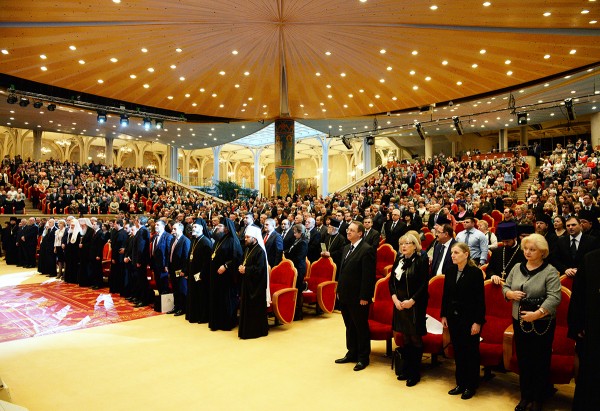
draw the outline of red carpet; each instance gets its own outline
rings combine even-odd
[[[107,294],[108,289],[100,290],[93,290],[57,281],[45,284],[34,284],[0,288],[0,342],[69,331],[78,329],[87,328],[160,315],[148,307],[134,308],[129,302],[117,295]]]

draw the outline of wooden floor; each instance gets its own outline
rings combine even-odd
[[[352,372],[352,364],[337,365],[332,361],[345,353],[343,324],[341,315],[335,313],[318,317],[307,313],[303,321],[270,329],[269,336],[256,340],[239,341],[236,332],[210,332],[206,325],[188,324],[184,318],[165,315],[99,327],[8,342],[0,344],[0,376],[10,387],[13,401],[34,411],[155,410],[385,410],[512,410],[518,401],[518,377],[513,374],[499,374],[492,380],[482,384],[476,396],[468,402],[446,394],[454,385],[452,360],[443,359],[440,367],[433,369],[425,368],[422,382],[410,389],[396,379],[385,356],[384,342],[374,342],[370,366],[362,372]],[[33,274],[33,270],[19,271],[0,262],[0,286],[40,282],[48,278]],[[546,410],[569,410],[573,391],[572,385],[556,387],[560,390],[547,405]]]

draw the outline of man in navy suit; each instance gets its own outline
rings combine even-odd
[[[365,217],[363,224],[365,228],[365,232],[363,240],[370,245],[376,250],[379,246],[380,238],[380,233],[373,228],[373,222],[371,217]]]
[[[281,262],[283,250],[283,240],[280,234],[275,231],[275,223],[274,219],[266,218],[264,225],[264,235],[263,240],[264,240],[268,263],[271,268],[275,267],[277,265]]]
[[[289,249],[294,242],[295,238],[293,234],[293,230],[290,227],[290,222],[288,219],[284,219],[281,223],[280,228],[281,226],[281,236],[283,240],[283,249],[285,250]]]
[[[170,245],[170,251],[168,267],[170,279],[173,287],[174,299],[174,308],[166,314],[174,314],[178,316],[185,314],[185,309],[187,293],[187,280],[181,272],[187,265],[190,252],[190,241],[183,233],[184,228],[182,223],[175,223],[172,228],[173,239]]]
[[[339,279],[337,294],[346,330],[346,340],[347,352],[345,356],[334,361],[339,364],[351,362],[357,362],[353,371],[360,371],[368,366],[371,348],[370,341],[370,334],[368,322],[369,306],[373,295],[375,279],[376,251],[362,239],[365,229],[361,222],[352,222],[347,228],[347,238],[350,243],[344,247]]]
[[[308,252],[307,256],[308,260],[312,263],[320,258],[321,250],[321,237],[320,233],[316,227],[316,220],[312,217],[306,218],[305,226],[307,234],[309,238],[308,243]]]
[[[150,247],[151,260],[150,264],[153,271],[158,290],[160,294],[165,294],[169,292],[169,280],[168,259],[170,252],[170,247],[172,240],[171,234],[165,232],[165,222],[162,220],[157,220],[155,224],[155,234],[151,242]]]
[[[442,225],[436,225],[434,229],[436,234],[437,244],[435,245],[431,264],[431,275],[433,276],[443,274],[447,274],[448,270],[453,264],[451,257],[451,248],[456,241],[453,239],[454,231],[451,225],[446,223]]]
[[[392,215],[392,219],[386,222],[384,226],[385,240],[386,243],[391,245],[393,249],[397,252],[399,252],[399,240],[408,230],[408,226],[404,222],[400,220],[401,214],[400,209],[393,209],[391,215]]]

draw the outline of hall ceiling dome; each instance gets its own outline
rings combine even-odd
[[[0,73],[114,100],[193,115],[239,120],[271,120],[285,115],[297,119],[349,118],[405,110],[497,92],[594,64],[600,60],[598,21],[599,8],[596,1],[570,0],[560,2],[503,0],[484,1],[332,0],[264,0],[242,1],[220,0],[61,2],[42,0],[25,5],[18,1],[3,2],[0,23]]]

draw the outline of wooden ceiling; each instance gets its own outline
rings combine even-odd
[[[286,116],[316,120],[354,117],[398,111],[486,94],[600,62],[599,13],[598,2],[585,0],[543,1],[492,0],[488,7],[482,1],[334,0],[141,0],[60,2],[41,0],[33,2],[3,1],[0,19],[0,73],[123,102],[192,114],[252,121]]]

